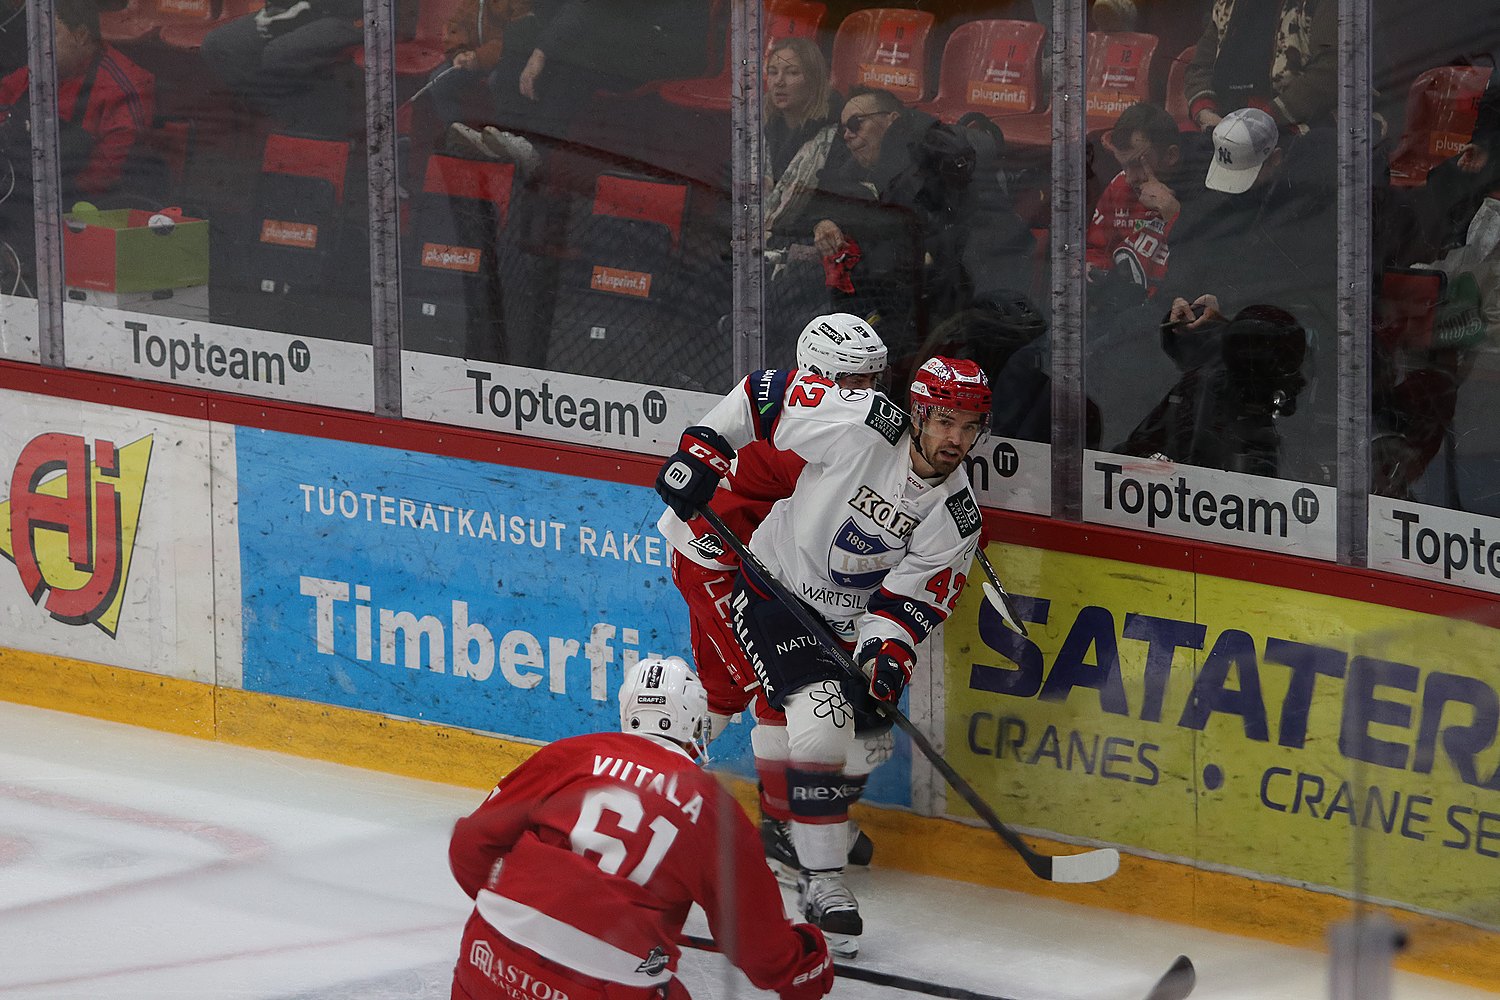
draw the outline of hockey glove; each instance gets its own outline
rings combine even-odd
[[[816,926],[806,923],[792,925],[802,942],[802,955],[795,964],[791,981],[779,991],[780,1000],[819,1000],[830,991],[834,983],[835,971],[823,934]]]
[[[873,699],[889,704],[896,704],[910,680],[914,663],[914,651],[903,642],[893,639],[880,640],[868,639],[860,650],[859,664],[870,679],[869,693]]]
[[[691,520],[712,498],[722,477],[728,473],[735,451],[723,437],[710,427],[694,426],[684,432],[677,452],[670,457],[662,467],[655,482],[656,491],[677,516],[684,521]]]

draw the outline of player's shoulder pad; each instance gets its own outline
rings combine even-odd
[[[945,502],[945,506],[952,517],[961,536],[966,538],[978,532],[981,526],[981,515],[974,495],[971,489],[965,487],[951,495]]]
[[[894,446],[900,444],[907,435],[910,422],[909,415],[882,393],[877,391],[870,391],[871,402],[863,423],[873,429]]]
[[[756,424],[758,438],[768,438],[781,412],[788,383],[795,373],[795,369],[764,369],[750,374],[746,380],[746,388]]]

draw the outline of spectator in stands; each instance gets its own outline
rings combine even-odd
[[[1154,294],[1166,274],[1169,253],[1168,236],[1180,213],[1183,198],[1187,198],[1196,179],[1184,177],[1181,135],[1172,116],[1154,104],[1142,101],[1124,110],[1105,142],[1122,167],[1100,196],[1087,231],[1086,261],[1091,308],[1101,307],[1111,311],[1139,304]]]
[[[821,51],[812,40],[800,37],[787,39],[777,44],[768,55],[764,76],[765,90],[763,151],[766,161],[767,191],[773,187],[806,143],[817,138],[823,139],[824,159],[831,145],[841,103],[831,87],[828,66]]]
[[[353,109],[331,71],[341,65],[350,65],[350,50],[364,41],[361,23],[363,4],[358,0],[269,0],[259,12],[232,20],[206,34],[201,51],[206,64],[236,96],[257,112],[275,117],[287,128],[324,134],[347,134]]]
[[[154,120],[155,78],[101,38],[98,6],[95,0],[56,0],[55,27],[61,167],[64,208],[80,197],[99,204],[125,194],[160,197],[162,192],[141,189],[143,169],[149,158],[144,147]],[[5,148],[19,179],[31,176],[29,69],[23,66],[0,80],[0,106],[6,112]]]
[[[443,42],[446,59],[429,77],[429,92],[434,111],[443,123],[466,120],[489,121],[496,115],[493,102],[513,105],[519,92],[519,76],[535,45],[540,28],[531,0],[460,0],[444,27]]]
[[[1272,116],[1279,127],[1298,132],[1333,124],[1337,101],[1337,2],[1329,0],[1215,0],[1186,72],[1184,87],[1190,115],[1203,131],[1210,133],[1231,110],[1257,108]]]
[[[799,218],[817,186],[818,178],[839,138],[839,110],[843,103],[831,87],[828,67],[820,49],[808,38],[792,38],[777,45],[769,54],[765,71],[766,93],[763,136],[765,226],[768,233],[776,232],[783,221]]]
[[[1291,313],[1272,305],[1257,304],[1244,308],[1229,321],[1211,305],[1200,318],[1170,319],[1162,325],[1162,348],[1184,373],[1124,442],[1109,449],[1118,453],[1264,476],[1276,476],[1280,471],[1281,437],[1275,421],[1295,411],[1298,395],[1306,383],[1302,371],[1307,349],[1307,335]]]
[[[502,108],[502,117],[512,116],[517,127],[551,136],[564,136],[598,90],[621,91],[631,89],[648,80],[698,76],[706,70],[709,5],[699,0],[637,0],[631,4],[580,0],[555,0],[543,9],[541,32],[520,75],[518,90],[523,99],[515,108]]]
[[[916,356],[923,359],[937,352],[943,356],[973,360],[985,371],[994,390],[990,430],[992,436],[1042,442],[1050,442],[1051,420],[1050,330],[1047,320],[1028,295],[1014,289],[997,289],[976,298],[969,307],[937,323]],[[1098,448],[1101,435],[1100,409],[1092,399],[1085,399],[1085,447]]]
[[[976,291],[1029,286],[1033,238],[1005,196],[995,163],[980,163],[968,129],[942,124],[930,115],[905,108],[890,91],[860,88],[848,99],[840,115],[843,146],[834,150],[819,178],[819,192],[804,213],[803,233],[809,233],[826,270],[836,307],[871,318],[895,359],[915,350],[931,324],[964,308]]]
[[[1172,260],[1159,296],[1170,304],[1172,322],[1183,322],[1190,331],[1223,317],[1217,303],[1224,302],[1231,311],[1250,304],[1276,301],[1308,327],[1331,335],[1334,328],[1334,280],[1336,267],[1335,178],[1321,168],[1327,153],[1320,145],[1331,133],[1295,138],[1281,134],[1269,113],[1249,108],[1230,112],[1213,131],[1214,156],[1203,182],[1210,195],[1196,199],[1172,229]]]

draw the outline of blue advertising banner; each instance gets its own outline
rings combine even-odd
[[[670,576],[668,545],[655,528],[662,504],[651,489],[379,447],[240,428],[236,429],[245,689],[544,742],[618,726],[617,693],[624,665],[652,654],[690,656],[687,609]],[[867,797],[896,805],[910,802],[908,748],[902,745],[896,759],[873,774]],[[750,775],[749,717],[713,744],[717,764]]]

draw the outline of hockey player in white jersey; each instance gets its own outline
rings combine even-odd
[[[800,867],[790,841],[785,717],[756,696],[759,683],[735,636],[730,604],[739,561],[704,518],[683,522],[669,508],[663,512],[657,527],[672,546],[672,576],[689,608],[692,653],[701,680],[708,693],[712,737],[722,732],[732,717],[755,701],[753,743],[760,786],[761,834],[769,862],[782,880],[795,885]],[[843,389],[875,388],[887,365],[887,348],[867,322],[852,314],[834,313],[814,317],[799,334],[796,347],[797,369],[825,377]],[[776,449],[764,438],[738,449],[732,474],[724,479],[709,505],[741,540],[749,539],[777,501],[790,495],[806,462],[797,453]],[[885,731],[854,743],[846,768],[851,781],[861,782],[892,754],[893,736]],[[851,823],[849,863],[868,865],[873,853],[873,843]]]
[[[849,807],[863,786],[847,780],[844,763],[858,723],[876,714],[868,699],[896,704],[910,679],[915,649],[952,610],[964,587],[979,539],[980,513],[961,463],[987,426],[992,399],[986,378],[975,362],[935,357],[913,377],[911,417],[877,392],[843,390],[811,374],[772,370],[753,373],[683,436],[679,450],[663,466],[655,485],[666,503],[684,520],[709,501],[739,447],[762,439],[807,461],[791,496],[777,503],[750,543],[765,568],[823,618],[861,666],[868,682],[856,685],[820,652],[820,645],[743,565],[732,600],[736,632],[770,705],[787,715],[788,759],[787,780],[804,918],[822,928],[837,954],[855,955],[862,928],[857,902],[843,881]]]

